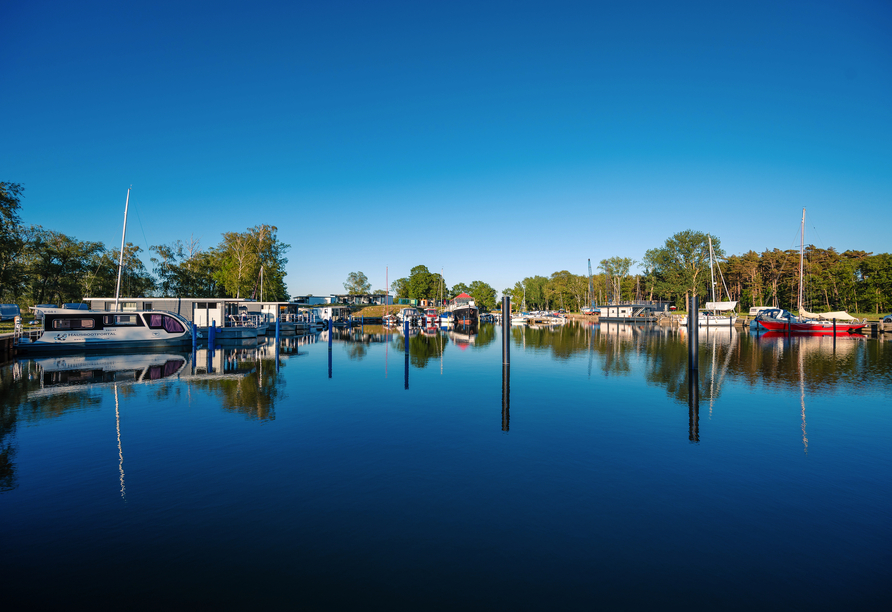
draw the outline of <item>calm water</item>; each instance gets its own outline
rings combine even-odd
[[[217,348],[214,354],[78,356],[24,360],[0,366],[0,563],[3,607],[69,607],[79,599],[117,607],[348,609],[379,607],[406,609],[684,608],[689,609],[886,609],[892,580],[892,343],[858,338],[791,337],[731,332],[701,333],[698,402],[690,402],[685,337],[674,329],[571,325],[556,329],[513,329],[509,378],[503,378],[500,328],[486,325],[476,337],[441,334],[412,336],[407,359],[402,335],[384,336],[381,327],[337,335],[330,354],[325,335],[289,339],[252,348]]]

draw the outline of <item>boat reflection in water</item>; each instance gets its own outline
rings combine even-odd
[[[77,391],[85,386],[98,385],[109,385],[117,383],[145,383],[175,377],[187,367],[187,357],[177,354],[151,354],[81,355],[71,355],[32,359],[27,366],[30,375],[36,375],[41,387],[30,392],[29,395],[38,396],[45,393]]]
[[[463,350],[475,344],[477,338],[478,326],[476,325],[471,325],[455,324],[453,328],[445,334],[453,341],[454,341],[457,346]]]

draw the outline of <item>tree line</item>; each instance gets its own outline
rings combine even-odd
[[[502,295],[509,296],[514,309],[579,311],[585,306],[649,300],[667,302],[684,309],[688,296],[695,295],[702,301],[739,301],[739,310],[757,306],[773,306],[797,311],[800,280],[798,249],[767,249],[760,253],[751,250],[741,255],[726,255],[718,236],[695,230],[684,230],[668,238],[663,245],[646,251],[641,260],[616,256],[602,259],[591,277],[562,270],[547,276],[529,276],[502,290]],[[886,313],[892,309],[892,254],[850,250],[843,252],[806,245],[804,249],[802,283],[804,308],[813,312],[844,310],[860,313]],[[489,310],[497,308],[497,292],[484,281],[448,286],[440,274],[430,272],[427,267],[420,265],[411,269],[410,276],[393,281],[391,288],[397,298],[427,299],[450,298],[464,291],[474,297],[480,307]],[[710,248],[716,265],[710,271]],[[636,265],[644,271],[637,273],[630,272]]]
[[[738,301],[741,310],[756,306],[773,306],[797,311],[800,283],[802,287],[804,308],[813,312],[844,310],[861,313],[886,313],[892,308],[892,254],[849,250],[841,253],[832,248],[804,247],[803,272],[800,282],[799,249],[767,249],[760,253],[751,250],[741,255],[726,255],[717,236],[695,230],[686,230],[669,237],[662,246],[646,251],[641,260],[616,256],[601,260],[591,279],[565,271],[555,272],[549,277],[538,276],[528,277],[502,292],[518,304],[525,302],[528,309],[578,309],[591,303],[604,304],[624,301],[662,300],[684,309],[688,295],[697,295],[701,300]],[[710,243],[716,266],[710,271]],[[629,272],[638,263],[644,272],[634,274]]]
[[[408,277],[400,278],[391,283],[391,289],[395,298],[412,299],[449,300],[464,292],[473,297],[478,307],[485,310],[492,310],[496,308],[497,302],[497,291],[487,283],[479,280],[472,281],[469,285],[461,282],[451,287],[446,282],[441,273],[432,273],[425,265],[419,265],[412,268]]]
[[[287,301],[288,293],[284,282],[287,245],[278,240],[276,226],[260,225],[241,232],[225,232],[219,244],[205,250],[194,237],[169,244],[149,247],[149,253],[129,242],[124,247],[121,295],[137,297],[260,297],[262,269],[262,298],[268,300]],[[33,304],[79,302],[84,298],[114,296],[120,250],[106,247],[102,242],[82,241],[64,233],[37,225],[23,225],[20,216],[23,185],[0,181],[0,301],[25,306]],[[147,253],[153,268],[149,271],[141,259]]]

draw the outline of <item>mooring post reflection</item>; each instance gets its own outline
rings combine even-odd
[[[699,366],[699,324],[698,320],[699,296],[693,296],[689,298],[688,329],[689,366],[689,370],[697,370]]]
[[[409,390],[409,354],[407,349],[405,356],[405,370],[404,386],[405,390]],[[408,347],[408,342],[407,345]]]
[[[503,364],[502,369],[502,431],[507,432],[509,431],[510,412],[510,364]]]
[[[331,379],[332,377],[332,352],[331,348],[329,348],[328,353],[328,378]]]
[[[689,413],[689,441],[694,442],[699,442],[699,373],[698,369],[691,369],[688,373]]]

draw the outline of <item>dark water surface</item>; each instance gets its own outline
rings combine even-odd
[[[555,329],[512,329],[510,379],[503,380],[500,329],[487,325],[473,338],[456,334],[414,335],[407,360],[401,335],[384,336],[380,327],[336,336],[330,356],[325,336],[283,339],[277,359],[274,344],[185,354],[77,356],[25,359],[0,366],[0,607],[67,608],[80,601],[123,608],[175,608],[404,609],[886,609],[892,589],[892,344],[872,339],[771,336],[725,330],[700,336],[699,401],[690,402],[685,335],[674,329],[570,325]]]

